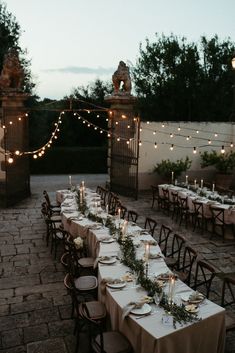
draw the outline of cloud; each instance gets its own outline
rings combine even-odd
[[[54,73],[52,72],[59,73],[63,73],[82,74],[90,74],[103,75],[110,74],[114,73],[115,69],[113,68],[108,68],[100,67],[94,68],[88,67],[70,66],[62,68],[48,69],[44,70],[44,72],[49,72]]]

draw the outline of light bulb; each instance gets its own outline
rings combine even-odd
[[[20,155],[20,151],[18,150],[16,150],[15,153],[15,155]]]
[[[158,147],[156,141],[154,144],[154,148],[156,149]]]
[[[224,146],[222,146],[221,151],[222,154],[226,153],[225,152]]]
[[[11,157],[9,157],[7,161],[8,161],[9,164],[12,164],[14,161],[15,160]]]
[[[172,151],[174,147],[173,143],[170,147],[171,152]]]
[[[35,159],[39,158],[38,157],[37,154],[34,154],[33,157]]]
[[[193,149],[193,153],[196,154],[197,152],[197,150],[195,146]]]

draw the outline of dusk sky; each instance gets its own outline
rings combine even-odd
[[[54,99],[61,98],[65,95],[69,95],[74,87],[85,85],[99,77],[104,80],[111,79],[112,74],[116,69],[120,60],[127,62],[129,66],[134,65],[139,54],[139,46],[140,42],[144,43],[146,38],[154,41],[155,33],[170,35],[184,36],[190,41],[198,41],[201,36],[205,35],[209,38],[215,34],[222,40],[229,38],[235,42],[235,27],[234,22],[235,4],[234,0],[148,0],[40,0],[6,0],[7,9],[15,16],[23,31],[20,42],[22,48],[27,48],[32,64],[31,68],[36,84],[36,93],[42,98],[46,97]]]

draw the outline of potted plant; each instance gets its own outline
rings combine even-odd
[[[211,166],[215,167],[217,171],[216,180],[216,184],[219,186],[228,188],[232,185],[231,184],[233,177],[233,171],[235,167],[235,152],[229,151],[231,152],[218,154],[214,149],[212,152],[205,151],[205,152],[201,154],[201,167],[203,168]]]
[[[172,181],[172,175],[174,179],[177,179],[182,173],[187,171],[190,167],[192,162],[189,158],[190,157],[186,156],[185,160],[181,159],[177,160],[178,161],[173,162],[168,159],[167,160],[163,160],[154,167],[154,172],[156,172],[160,175],[167,179],[167,183],[168,182]]]

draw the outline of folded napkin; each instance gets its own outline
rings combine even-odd
[[[143,299],[139,301],[133,301],[129,303],[125,306],[124,307],[122,310],[122,320],[126,318],[125,317],[129,315],[130,312],[134,309],[138,309],[142,308],[142,306],[147,302]]]
[[[126,273],[126,274],[122,276],[122,280],[126,281],[127,282],[132,282],[135,278],[133,274],[129,272]]]
[[[149,240],[148,243],[149,245],[156,246],[157,245],[157,241],[153,240]]]
[[[163,255],[159,253],[149,253],[149,259],[156,259],[163,258]]]
[[[112,284],[116,284],[125,282],[123,280],[118,278],[114,279],[110,277],[106,277],[108,278],[103,278],[101,282],[100,283],[100,289],[102,294],[105,294],[106,292],[106,287],[107,283]]]

